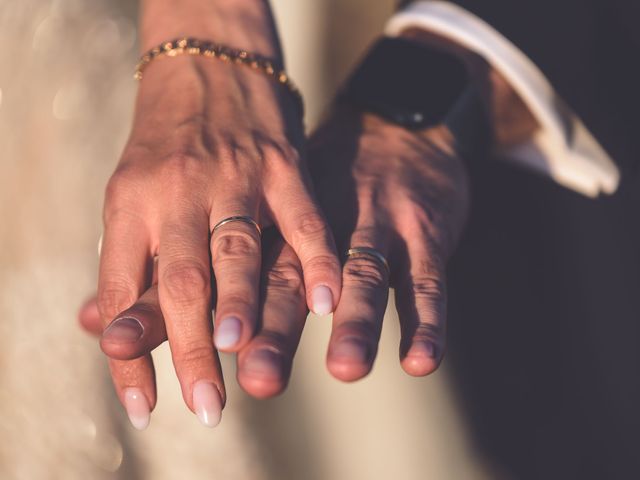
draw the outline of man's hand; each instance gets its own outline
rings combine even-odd
[[[390,286],[396,289],[396,303],[402,330],[400,357],[402,366],[407,373],[418,376],[431,373],[436,369],[443,355],[445,342],[446,298],[445,265],[463,229],[469,198],[465,167],[456,152],[454,138],[445,126],[414,133],[393,125],[376,116],[354,112],[345,108],[337,111],[310,140],[310,166],[319,198],[331,224],[340,249],[344,252],[353,247],[374,248],[388,259],[391,275],[387,274],[385,266],[374,258],[362,257],[348,259],[343,269],[343,291],[333,319],[333,328],[326,364],[336,378],[346,381],[358,380],[369,372],[375,357]]]

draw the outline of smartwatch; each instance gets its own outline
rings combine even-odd
[[[339,101],[376,114],[391,122],[412,130],[417,130],[442,123],[449,112],[463,95],[470,82],[466,67],[460,59],[449,53],[443,52],[406,38],[383,37],[375,43],[352,75],[339,95]]]

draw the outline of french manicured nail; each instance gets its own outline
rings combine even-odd
[[[428,341],[415,341],[412,345],[407,353],[407,356],[413,356],[426,357],[430,358],[435,359],[436,355],[435,347],[433,343]]]
[[[137,430],[142,430],[146,429],[150,421],[150,408],[146,397],[140,388],[131,387],[124,390],[124,405],[131,423]]]
[[[250,352],[244,360],[242,367],[242,371],[252,376],[256,376],[274,378],[279,378],[282,373],[283,365],[282,356],[268,349],[258,349]]]
[[[218,425],[221,419],[222,403],[221,397],[219,392],[215,385],[206,381],[202,381],[195,384],[193,388],[193,403],[196,414],[201,423],[205,426],[213,428]]]
[[[115,320],[106,328],[102,335],[102,339],[108,342],[121,343],[132,343],[138,341],[144,333],[144,329],[141,323],[137,319],[130,317],[123,317]]]
[[[326,286],[322,285],[314,288],[311,295],[312,311],[317,315],[326,315],[330,314],[333,310],[333,296],[331,290]]]
[[[225,350],[234,347],[239,342],[241,334],[242,325],[239,319],[235,317],[228,317],[223,319],[214,331],[215,346],[219,349]]]
[[[335,360],[344,360],[356,363],[364,363],[368,362],[370,353],[369,351],[369,347],[358,339],[348,337],[340,340],[331,350],[331,357]]]

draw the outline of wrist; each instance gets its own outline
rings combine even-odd
[[[268,0],[182,0],[178,2],[170,0],[143,0],[141,9],[140,32],[140,45],[143,53],[163,42],[182,37],[194,37],[227,45],[234,48],[243,49],[276,60],[282,60],[282,55],[276,30]]]

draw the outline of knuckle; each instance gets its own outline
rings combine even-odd
[[[411,290],[415,298],[419,299],[422,298],[434,301],[440,301],[444,299],[446,295],[446,287],[444,282],[440,278],[433,276],[426,275],[424,276],[420,276],[413,279],[411,285]]]
[[[430,330],[437,334],[437,329],[444,324],[447,306],[446,303],[446,284],[439,277],[427,276],[411,279],[410,291],[413,298],[413,302],[416,306],[421,322],[417,329],[423,329],[425,334]]]
[[[196,262],[188,261],[176,261],[166,266],[162,278],[161,286],[172,300],[185,303],[191,303],[209,298],[210,282],[210,274],[208,268]]]
[[[250,319],[254,317],[250,314],[255,308],[255,298],[245,291],[237,291],[233,292],[226,292],[222,296],[219,292],[218,299],[217,312],[220,317],[226,316],[225,312],[234,312],[242,318],[246,318]]]
[[[438,344],[444,332],[443,327],[437,324],[429,323],[419,323],[421,324],[416,325],[415,330],[413,334],[413,341],[421,341],[428,340],[433,343]]]
[[[152,304],[147,302],[141,301],[139,300],[126,311],[126,314],[135,317],[148,317],[152,318],[161,316],[161,311]]]
[[[299,220],[292,234],[292,242],[294,245],[298,245],[301,250],[307,249],[319,240],[327,239],[328,235],[328,230],[324,218],[317,212],[312,212],[299,215]]]
[[[293,355],[293,348],[290,336],[280,331],[264,328],[254,341],[257,345],[259,343],[264,348],[268,348],[269,350],[283,358],[289,357]]]
[[[280,261],[273,265],[266,273],[266,288],[273,289],[289,292],[302,292],[304,288],[304,284],[302,274],[298,266],[292,262],[284,261]]]
[[[316,212],[312,212],[301,215],[297,230],[298,234],[305,237],[313,237],[325,234],[327,228],[324,220],[320,214]]]
[[[372,344],[379,335],[379,328],[375,322],[364,320],[350,320],[341,324],[339,328],[339,335],[341,338],[346,337],[355,337],[363,339]]]
[[[354,286],[375,289],[384,288],[387,284],[387,275],[384,267],[374,260],[362,257],[364,258],[353,258],[348,260],[344,267],[344,284]]]
[[[196,341],[173,346],[172,349],[174,360],[177,362],[188,364],[203,364],[201,363],[211,364],[214,356],[213,343],[201,341],[195,342]]]
[[[315,272],[321,272],[326,275],[326,274],[335,272],[339,272],[339,263],[337,257],[331,255],[325,254],[323,255],[317,255],[313,257],[306,262],[305,261],[304,270],[308,272],[310,271]]]
[[[214,242],[213,251],[214,261],[223,259],[228,260],[233,260],[256,256],[260,253],[260,242],[256,235],[252,231],[251,233],[241,230],[232,229],[230,225],[226,230],[223,230],[217,234]]]
[[[119,281],[110,281],[102,285],[99,290],[97,298],[98,309],[102,317],[106,319],[111,319],[135,303],[136,299],[136,288],[124,279]]]
[[[261,147],[264,160],[271,165],[276,165],[286,168],[299,165],[301,157],[299,151],[286,141],[287,140],[265,142]]]

